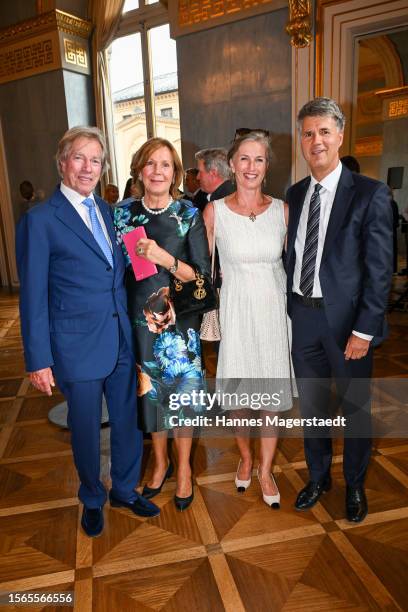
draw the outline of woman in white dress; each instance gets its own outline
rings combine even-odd
[[[238,492],[244,492],[251,483],[253,460],[250,444],[250,428],[239,425],[246,416],[262,418],[259,465],[257,472],[265,503],[274,508],[279,508],[280,498],[279,491],[272,473],[272,464],[277,444],[276,428],[266,427],[267,415],[274,416],[276,412],[290,409],[292,405],[289,327],[286,311],[286,282],[282,259],[286,233],[288,211],[286,203],[262,193],[262,187],[269,161],[269,138],[261,132],[253,131],[235,140],[228,154],[228,158],[236,183],[236,191],[224,199],[208,203],[203,214],[211,250],[215,229],[215,239],[219,254],[222,279],[220,302],[221,343],[217,368],[217,390],[237,393],[239,398],[248,397],[259,400],[249,404],[222,405],[224,409],[233,410],[232,416],[238,419],[235,435],[241,458],[238,465],[235,481]],[[259,399],[261,393],[269,394],[270,401],[263,402],[260,410]]]

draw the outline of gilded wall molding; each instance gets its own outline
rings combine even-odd
[[[215,26],[230,23],[256,15],[287,7],[287,0],[169,0],[168,4],[171,35],[174,38],[187,34],[204,30],[211,28]]]
[[[59,42],[57,33],[50,33],[35,37],[29,40],[25,40],[17,44],[5,46],[0,46],[0,84],[57,69],[61,67],[61,62],[59,56]]]
[[[26,20],[5,28],[0,29],[0,46],[5,44],[14,43],[47,32],[55,30],[62,31],[69,34],[83,38],[89,38],[93,27],[91,22],[79,18],[59,10],[54,10],[39,15],[33,18]]]
[[[382,119],[385,121],[404,119],[408,118],[408,86],[400,86],[402,87],[389,88],[376,91],[375,95],[382,99]]]
[[[312,40],[311,17],[311,0],[288,0],[289,8],[289,21],[286,27],[286,31],[290,35],[292,47],[301,48],[309,46]]]
[[[87,40],[92,30],[92,24],[88,22],[58,10],[53,10],[31,19],[0,30],[0,83],[8,82],[63,68],[90,75],[90,66],[88,44]]]

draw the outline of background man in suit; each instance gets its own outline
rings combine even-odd
[[[216,200],[224,198],[235,191],[235,184],[230,180],[231,174],[231,169],[227,157],[227,151],[222,148],[209,148],[198,151],[195,155],[199,172],[197,176],[202,190],[206,192],[208,202],[212,202]],[[215,254],[215,275],[214,284],[217,288],[221,288],[221,275],[218,251],[216,247]],[[219,341],[211,343],[211,347],[215,352],[218,357],[219,349]]]
[[[197,161],[198,173],[197,177],[202,190],[207,193],[207,200],[211,202],[226,197],[236,190],[230,179],[231,175],[231,170],[227,158],[227,151],[222,148],[209,148],[198,151],[195,155]]]
[[[26,365],[31,384],[51,396],[55,378],[68,403],[68,423],[71,430],[73,454],[80,481],[79,498],[84,504],[82,526],[89,536],[97,536],[103,529],[103,506],[106,500],[106,491],[100,479],[100,426],[102,394],[106,397],[111,428],[111,470],[112,486],[110,500],[112,506],[123,506],[142,516],[156,516],[160,509],[134,491],[139,479],[142,449],[142,436],[136,424],[136,394],[135,363],[132,351],[131,329],[126,310],[126,297],[123,284],[124,266],[122,252],[116,244],[113,225],[108,205],[93,192],[106,165],[106,148],[102,134],[97,128],[75,128],[67,131],[59,143],[56,158],[62,181],[48,201],[28,211],[18,225],[16,240],[17,259],[20,281],[20,313]]]
[[[199,172],[197,168],[188,168],[185,172],[184,179],[185,193],[183,197],[191,201],[194,205],[202,211],[205,206],[208,202],[207,195],[200,187],[200,183],[197,177]]]
[[[286,260],[287,272],[288,310],[292,320],[293,332],[292,356],[296,376],[299,382],[299,394],[302,416],[330,417],[330,378],[334,376],[347,425],[344,442],[343,469],[346,485],[346,513],[348,520],[355,522],[363,520],[367,513],[367,504],[364,488],[364,480],[371,452],[370,425],[370,378],[372,370],[372,347],[384,339],[386,332],[384,319],[392,273],[392,219],[389,190],[383,183],[351,172],[340,163],[338,152],[343,140],[345,117],[335,101],[327,98],[318,98],[307,103],[299,112],[298,119],[303,156],[310,166],[312,175],[291,187],[286,195],[289,208],[288,243]],[[332,456],[332,442],[329,429],[319,436],[305,431],[305,454],[311,480],[298,495],[295,506],[299,510],[310,508],[331,485],[330,471]]]

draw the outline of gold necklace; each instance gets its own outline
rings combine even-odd
[[[252,209],[248,217],[248,218],[251,222],[255,222],[257,218],[257,216]],[[239,207],[239,200],[237,195],[236,198],[236,199],[238,207]],[[263,199],[262,202],[263,204]]]

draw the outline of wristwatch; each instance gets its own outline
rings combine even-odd
[[[174,262],[172,266],[169,267],[169,272],[173,274],[175,274],[178,268],[178,259],[176,258],[174,258]]]

